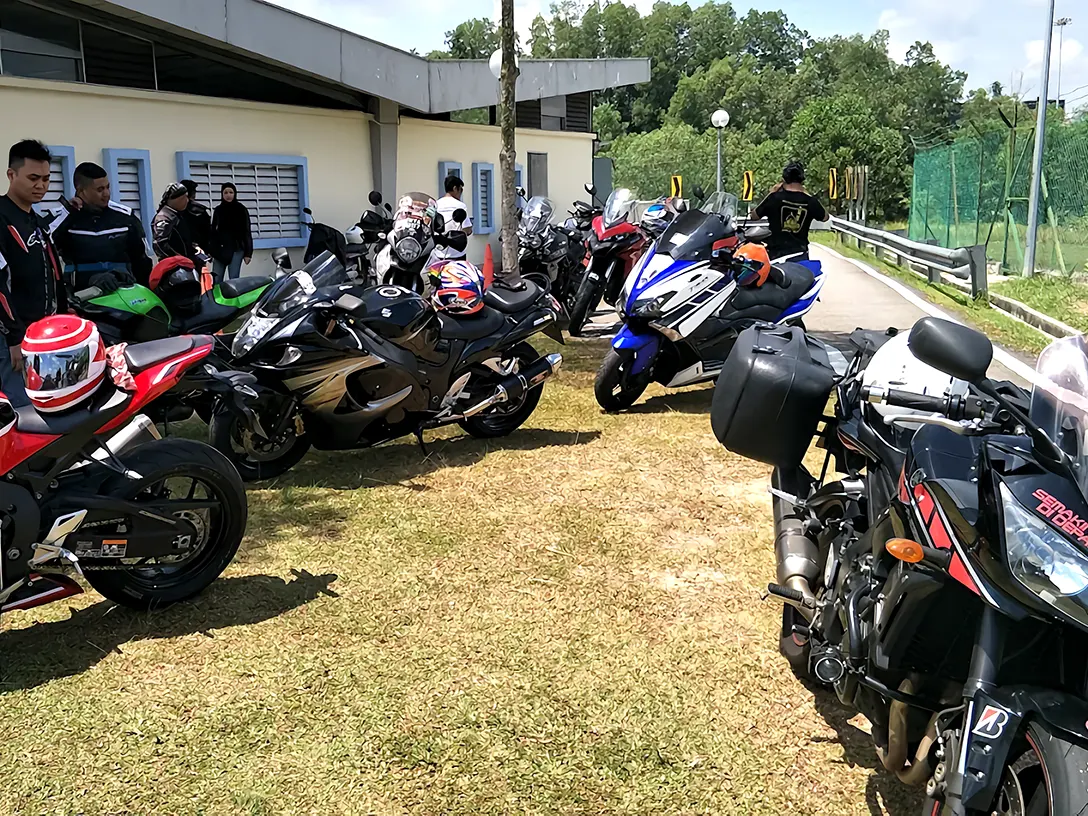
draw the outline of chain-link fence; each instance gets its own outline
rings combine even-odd
[[[916,153],[908,237],[920,241],[931,241],[948,248],[985,244],[988,261],[999,264],[1009,274],[1022,273],[1034,133],[1031,129],[1009,129],[1005,133],[995,132]],[[1069,274],[1088,272],[1088,128],[1061,125],[1047,129],[1043,182],[1043,208],[1040,213],[1036,268]]]

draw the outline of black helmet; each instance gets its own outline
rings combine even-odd
[[[200,274],[191,260],[182,256],[172,256],[161,261],[153,268],[148,285],[170,309],[179,313],[192,314],[199,310],[202,293]]]
[[[800,161],[794,160],[788,163],[785,167],[782,176],[785,183],[802,183],[805,179],[805,170],[803,165]]]

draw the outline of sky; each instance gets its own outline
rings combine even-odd
[[[910,45],[917,40],[932,42],[939,59],[968,74],[967,88],[987,87],[994,81],[1028,99],[1039,95],[1049,0],[770,0],[735,0],[734,7],[741,16],[751,7],[761,10],[783,9],[791,21],[814,36],[861,33],[867,35],[881,28],[889,30],[891,55],[901,61]],[[472,16],[498,18],[499,0],[461,0],[455,4],[438,0],[416,0],[407,10],[386,0],[270,0],[280,5],[391,45],[423,54],[444,46],[444,33]],[[1088,105],[1088,5],[1082,0],[1056,0],[1056,18],[1073,18],[1064,29],[1061,66],[1061,89],[1071,108]],[[515,0],[515,24],[525,37],[535,14],[546,11],[551,0]],[[1058,36],[1055,28],[1049,98],[1055,98],[1058,75]],[[633,0],[644,14],[651,10],[654,0]]]

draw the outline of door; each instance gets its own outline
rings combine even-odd
[[[533,153],[528,153],[529,175],[528,179],[529,185],[529,197],[538,196],[548,197],[548,155],[544,153]]]

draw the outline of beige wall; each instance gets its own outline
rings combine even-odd
[[[103,163],[102,148],[142,149],[151,151],[152,203],[156,206],[164,188],[177,179],[175,153],[181,151],[224,152],[306,156],[310,205],[319,220],[345,229],[356,221],[367,206],[367,195],[372,185],[368,116],[359,112],[330,111],[165,93],[136,91],[101,86],[0,78],[0,148],[24,138],[38,138],[48,144],[74,146],[76,160]],[[258,251],[247,273],[270,271],[269,251]],[[291,255],[300,262],[302,253],[295,248]]]
[[[472,162],[488,162],[495,165],[496,183],[496,228],[499,224],[500,199],[498,193],[500,134],[496,127],[431,121],[401,117],[399,129],[397,191],[432,191],[438,195],[438,162],[443,161],[461,162],[465,186],[466,212],[473,215],[472,186]],[[517,162],[528,172],[527,152],[539,152],[548,154],[548,191],[559,220],[575,200],[588,198],[582,186],[592,181],[593,134],[518,129],[516,136]],[[482,263],[485,243],[490,242],[498,264],[500,255],[497,231],[489,235],[474,236],[470,241],[469,259],[477,263]]]

